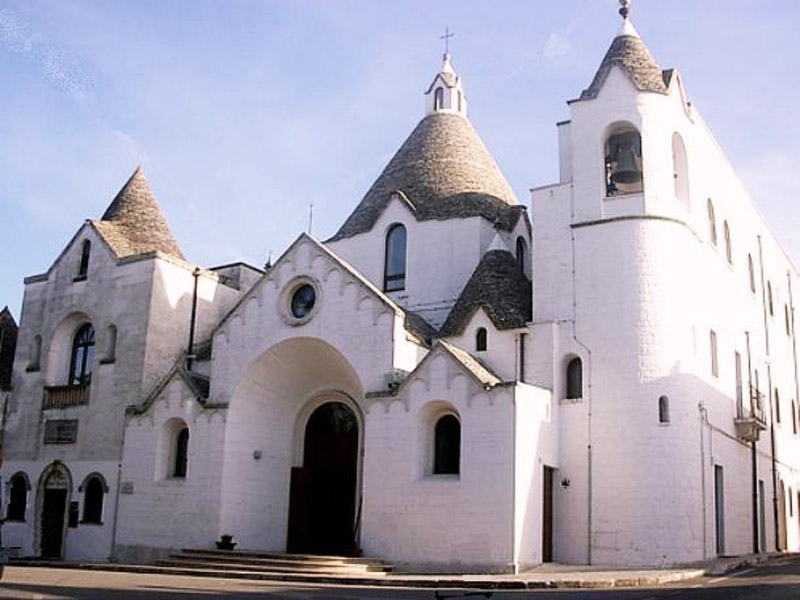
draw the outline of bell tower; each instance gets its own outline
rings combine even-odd
[[[449,47],[449,39],[454,35],[447,30],[442,38],[445,42],[445,50],[443,56],[443,65],[425,93],[426,115],[441,113],[457,114],[467,117],[467,100],[464,92],[462,80],[455,71],[453,67]]]

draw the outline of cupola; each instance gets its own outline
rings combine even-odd
[[[462,81],[453,68],[451,56],[447,47],[443,56],[443,64],[439,73],[437,73],[425,94],[426,114],[445,113],[456,114],[467,117],[467,101],[464,91]]]

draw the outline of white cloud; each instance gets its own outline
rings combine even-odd
[[[553,60],[565,56],[571,52],[572,48],[572,42],[565,36],[556,32],[552,32],[549,36],[544,46],[543,53],[544,57],[549,60]]]

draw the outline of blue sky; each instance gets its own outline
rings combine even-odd
[[[568,115],[566,103],[588,85],[619,25],[617,0],[502,1],[256,0],[126,1],[0,0],[0,302],[19,316],[24,276],[44,272],[86,218],[98,218],[138,164],[142,165],[186,256],[206,267],[241,259],[261,266],[271,250],[277,256],[306,226],[309,203],[314,203],[314,234],[321,239],[334,233],[423,114],[422,94],[440,65],[444,26],[454,31],[452,58],[466,85],[472,119],[521,201],[528,202],[528,188],[553,182],[557,176],[555,123]],[[796,265],[800,257],[800,2],[744,0],[633,0],[633,22],[662,66],[680,68],[690,94]]]

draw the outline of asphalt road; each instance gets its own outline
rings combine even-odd
[[[285,600],[318,600],[327,599],[350,600],[435,600],[434,590],[421,590],[374,588],[350,588],[295,585],[173,576],[17,567],[9,567],[0,583],[0,599],[57,600],[67,599],[112,600],[182,600],[212,598],[235,600],[260,599]],[[658,588],[578,591],[572,590],[509,592],[494,592],[492,598],[499,600],[612,600],[733,600],[744,598],[755,600],[800,600],[800,556],[774,559],[765,565],[735,572],[723,577],[707,577]],[[439,590],[439,595],[454,598],[483,598],[474,592]]]

